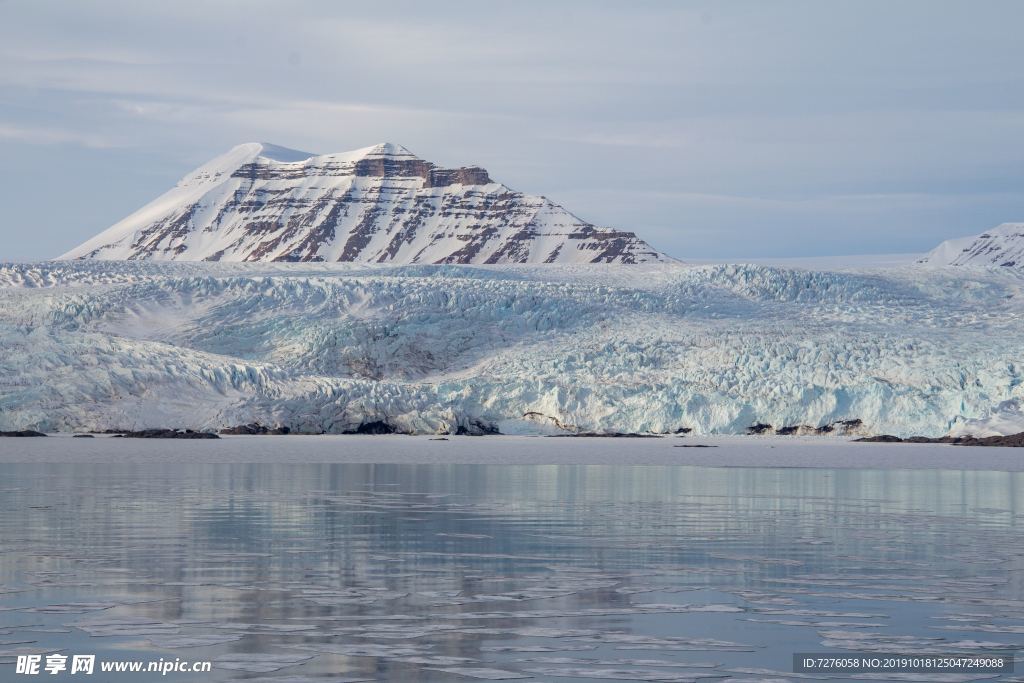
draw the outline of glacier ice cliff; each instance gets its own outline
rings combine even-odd
[[[903,268],[820,271],[753,265],[588,265],[496,266],[285,263],[209,263],[88,260],[0,265],[0,429],[59,431],[159,427],[212,429],[254,422],[308,432],[343,432],[377,420],[408,432],[482,431],[496,426],[506,433],[573,431],[744,433],[754,424],[818,426],[859,418],[870,433],[940,435],[972,425],[991,432],[1013,423],[1024,395],[1024,278],[1013,269]]]

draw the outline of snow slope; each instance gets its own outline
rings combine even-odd
[[[386,143],[340,154],[314,155],[263,143],[247,143],[236,147],[187,175],[170,191],[60,258],[239,261],[302,261],[408,263],[634,263],[669,260],[632,233],[597,227],[580,219],[547,198],[522,194],[490,179],[486,170],[476,167],[445,169],[418,158],[402,146]]]
[[[971,266],[994,266],[1014,268],[1024,270],[1024,223],[1003,223],[995,228],[978,235],[949,240],[944,242],[920,259],[920,263],[936,265]]]
[[[939,435],[964,428],[1010,431],[1024,396],[1024,276],[1012,269],[938,269],[912,265],[895,268],[819,271],[754,265],[526,266],[129,262],[86,260],[0,266],[0,429],[70,430],[157,427],[217,428],[256,421],[312,432],[341,432],[378,419],[408,431],[425,433],[499,426],[505,434],[567,430],[743,433],[754,424],[819,426],[859,418],[870,433]]]

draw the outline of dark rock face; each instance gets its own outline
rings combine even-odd
[[[272,428],[256,423],[250,423],[250,424],[221,429],[219,433],[225,435],[286,435],[290,433],[290,428],[285,426]]]
[[[73,438],[95,438],[94,435],[90,434],[77,434],[73,435]]]
[[[32,430],[18,430],[16,431],[0,431],[0,437],[46,437],[47,434]]]
[[[521,416],[525,419],[551,425],[559,429],[572,432],[578,430],[574,426],[566,423],[557,417],[548,415],[535,411],[527,411]]]
[[[383,421],[373,421],[366,423],[360,424],[356,429],[344,432],[346,434],[355,434],[384,435],[398,433],[398,430],[393,426]]]
[[[934,438],[918,436],[909,437],[905,439],[890,435],[883,435],[854,439],[858,442],[911,443],[931,443],[948,444],[960,446],[1018,447],[1024,447],[1024,432],[1010,435],[983,437],[966,436],[956,437],[947,436]]]
[[[748,429],[748,434],[772,434],[785,436],[798,435],[847,435],[862,432],[863,422],[859,419],[849,419],[834,422],[815,427],[805,424],[783,426],[778,428],[762,423],[756,424]]]
[[[474,436],[501,435],[497,426],[478,420],[471,420],[466,424],[461,424],[457,426],[456,435]]]
[[[468,185],[485,185],[493,182],[485,169],[478,167],[464,167],[456,169],[448,169],[434,168],[429,171],[427,178],[427,187],[443,187],[455,184]]]
[[[779,428],[774,432],[778,435],[793,435],[801,432],[806,429],[810,429],[804,425],[799,425],[797,426],[787,426]]]
[[[188,430],[164,429],[155,428],[136,431],[130,431],[115,435],[114,438],[121,438],[170,439],[219,439],[219,436],[213,433]]]
[[[832,423],[818,428],[819,433],[827,434],[837,431],[848,431],[860,428],[863,424],[860,419],[851,419]]]

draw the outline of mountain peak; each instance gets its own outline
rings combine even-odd
[[[280,162],[290,163],[293,162],[303,161],[317,155],[309,152],[300,151],[271,143],[263,142],[259,143],[247,143],[250,145],[258,145],[260,148],[258,156]]]
[[[473,167],[444,168],[419,158],[401,145],[385,142],[345,153],[316,155],[268,143],[244,143],[188,174],[175,188],[60,258],[257,261],[328,261],[394,263],[637,263],[667,260],[633,233],[598,227],[584,221],[548,199],[516,192],[492,180],[485,168]]]
[[[338,162],[358,162],[364,160],[381,160],[403,162],[421,162],[422,160],[402,145],[388,142],[382,142],[373,145],[349,151],[327,154],[322,156]]]
[[[382,142],[363,149],[358,151],[365,152],[364,156],[382,156],[417,159],[417,157],[405,147],[399,144],[387,142]]]
[[[945,241],[920,259],[919,263],[934,265],[973,266],[994,266],[1024,269],[1024,223],[1004,223],[979,234]]]
[[[204,166],[208,166],[220,159],[242,159],[253,160],[259,157],[279,162],[288,163],[303,161],[317,155],[316,154],[298,150],[267,142],[248,142],[236,145],[229,151]]]

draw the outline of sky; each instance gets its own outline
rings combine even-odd
[[[263,141],[318,153],[340,152],[388,140],[442,166],[480,165],[512,189],[548,196],[591,223],[632,231],[677,258],[712,259],[923,252],[947,238],[978,233],[1001,222],[1024,221],[1024,2],[887,0],[659,2],[455,2],[176,1],[166,3],[0,0],[0,261],[49,259],[88,239],[168,189],[191,169],[241,142]]]

